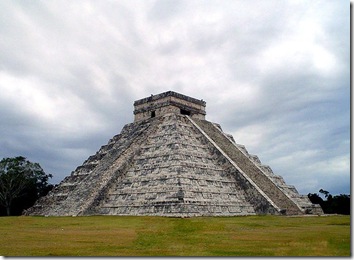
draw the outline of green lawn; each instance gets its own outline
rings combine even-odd
[[[273,216],[221,217],[186,218],[144,217],[101,216],[81,217],[22,217],[0,217],[0,255],[5,256],[350,256],[350,216],[327,216],[295,217]]]

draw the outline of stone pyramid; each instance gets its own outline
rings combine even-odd
[[[321,206],[312,204],[307,197],[299,194],[294,186],[287,185],[281,177],[274,174],[269,166],[262,165],[257,156],[248,154],[244,146],[236,143],[231,135],[224,133],[219,125],[205,120],[205,102],[171,91],[151,96],[134,102],[134,122],[124,126],[120,134],[115,136],[94,155],[90,156],[86,161],[68,176],[46,196],[39,199],[32,208],[28,209],[25,214],[32,215],[67,216],[90,215],[150,215],[180,217],[203,216],[226,216],[268,214],[322,214]]]

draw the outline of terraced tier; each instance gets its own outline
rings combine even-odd
[[[243,153],[242,153],[240,149],[217,128],[210,122],[204,120],[192,119],[215,143],[227,154],[230,159],[234,161],[241,170],[266,194],[271,201],[280,208],[280,210],[286,214],[294,215],[295,214],[303,214],[300,208],[269,178],[264,174],[260,168]]]

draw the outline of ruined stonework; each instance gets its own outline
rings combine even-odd
[[[156,95],[151,95],[150,97],[135,101],[134,104],[134,113],[135,117],[134,122],[170,113],[181,114],[188,115],[193,118],[204,119],[206,114],[205,109],[206,101],[196,99],[171,91],[170,91]]]
[[[89,157],[86,161],[68,176],[46,196],[39,199],[34,206],[26,211],[26,215],[72,216],[83,215],[148,215],[182,217],[201,216],[226,216],[268,214],[284,214],[288,215],[309,214],[323,214],[321,206],[312,204],[306,196],[299,195],[294,186],[287,185],[281,177],[273,173],[270,167],[262,164],[257,156],[248,154],[244,146],[236,143],[231,135],[225,134],[219,125],[205,120],[205,102],[170,91],[134,102],[134,122],[124,126],[120,134],[115,136],[94,155]]]

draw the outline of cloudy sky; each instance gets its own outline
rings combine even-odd
[[[303,194],[318,192],[322,188],[333,194],[350,193],[350,7],[348,1],[257,0],[253,1],[223,0],[129,0],[76,1],[62,0],[37,1],[1,0],[0,8],[0,158],[22,155],[42,166],[46,172],[54,175],[51,183],[58,183],[66,176],[122,129],[124,125],[133,121],[133,102],[138,99],[170,90],[207,101],[207,119],[220,124],[225,132],[232,134],[237,143],[244,144],[250,153],[258,155],[262,162],[268,165]]]

